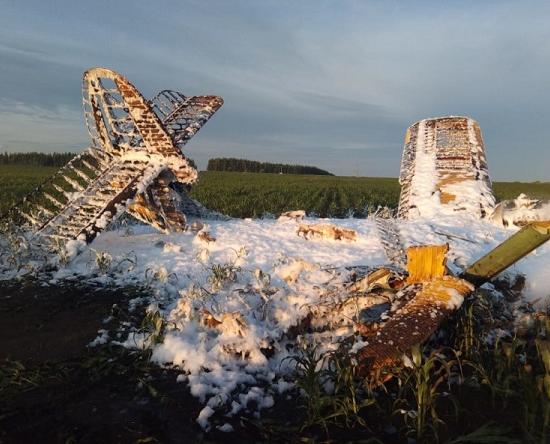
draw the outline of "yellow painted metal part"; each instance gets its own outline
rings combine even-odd
[[[451,276],[443,276],[426,283],[414,300],[418,304],[427,306],[433,304],[437,306],[443,303],[443,307],[450,310],[457,308],[461,305],[462,301],[460,298],[468,294],[474,290],[474,286],[470,283],[462,279]]]
[[[419,282],[424,282],[444,276],[446,269],[446,254],[449,248],[448,244],[443,245],[430,245],[410,247],[407,250],[407,270],[409,275],[407,279],[407,284],[411,284]]]
[[[528,224],[473,264],[465,271],[462,277],[475,284],[479,284],[488,280],[497,275],[513,264],[550,239],[550,221],[536,221]]]

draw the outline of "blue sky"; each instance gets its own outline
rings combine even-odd
[[[270,161],[311,164],[345,175],[397,176],[405,130],[414,120],[441,115],[468,115],[479,121],[484,135],[490,170],[495,180],[550,180],[550,2],[414,1],[209,1],[78,1],[0,0],[0,151],[78,151],[89,144],[81,112],[81,73],[91,66],[107,66],[127,76],[149,98],[162,89],[176,89],[188,94],[219,94],[226,104],[189,144],[186,152],[203,167],[209,157],[230,156]]]

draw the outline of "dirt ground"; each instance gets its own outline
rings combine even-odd
[[[96,337],[98,329],[103,328],[102,320],[108,316],[113,304],[124,304],[129,298],[128,292],[118,289],[105,289],[72,285],[52,286],[42,286],[38,282],[26,283],[9,282],[0,285],[0,324],[3,332],[0,347],[0,360],[7,359],[21,361],[27,364],[37,364],[47,362],[58,362],[80,356],[88,343]]]
[[[184,384],[176,383],[176,372],[150,365],[146,354],[130,352],[122,348],[103,346],[91,348],[87,346],[97,335],[98,329],[105,328],[104,320],[112,311],[113,303],[122,306],[140,290],[94,288],[74,285],[43,286],[36,282],[26,283],[3,282],[0,288],[0,443],[75,442],[83,443],[138,442],[221,442],[235,437],[219,432],[205,435],[195,420],[202,407],[189,393]],[[239,441],[256,441],[259,435],[250,426]]]

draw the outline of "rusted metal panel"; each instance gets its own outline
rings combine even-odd
[[[367,344],[357,355],[358,360],[364,371],[373,375],[399,364],[403,354],[409,352],[411,347],[427,340],[449,314],[461,305],[464,297],[474,290],[474,286],[466,280],[446,275],[446,256],[448,245],[426,245],[407,248],[408,260],[406,286],[400,290],[402,302],[398,304],[392,304],[392,308],[385,315],[386,320],[379,324],[363,325],[359,330]]]
[[[410,350],[412,346],[426,341],[436,330],[443,320],[461,305],[464,298],[473,291],[475,287],[492,278],[550,239],[550,221],[531,222],[472,265],[459,277],[446,275],[446,254],[449,245],[427,245],[407,248],[408,261],[407,266],[408,277],[405,282],[406,286],[400,289],[401,304],[393,303],[390,310],[384,314],[385,320],[375,323],[359,325],[358,330],[367,344],[356,354],[363,371],[375,376],[385,369],[400,365],[402,355]]]

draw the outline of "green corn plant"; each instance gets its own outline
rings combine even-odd
[[[55,238],[54,244],[53,248],[57,255],[58,261],[60,265],[65,266],[69,263],[71,259],[67,250],[64,242],[59,239]]]
[[[328,427],[324,412],[328,404],[328,400],[324,391],[323,386],[327,380],[326,372],[323,370],[329,355],[319,353],[317,345],[308,344],[302,352],[297,355],[284,358],[295,363],[295,373],[296,387],[301,390],[306,402],[306,409],[307,419],[301,430],[316,424],[322,426],[328,437]]]
[[[544,373],[537,378],[537,386],[539,390],[539,398],[541,406],[542,415],[541,436],[540,442],[545,443],[550,440],[548,436],[550,432],[550,340],[545,340],[537,339],[536,344],[538,356],[543,365],[542,365]]]
[[[210,275],[208,279],[213,291],[216,291],[224,287],[227,283],[233,282],[237,279],[237,275],[241,270],[241,268],[236,266],[232,263],[228,263],[224,264],[212,264],[210,268]]]
[[[330,412],[324,419],[327,421],[343,420],[346,428],[351,428],[359,425],[363,427],[367,427],[366,421],[360,414],[362,410],[370,406],[374,405],[376,401],[371,391],[360,392],[358,366],[353,362],[347,350],[338,350],[329,354],[327,374],[334,386],[333,392],[330,396],[331,403]]]
[[[498,393],[505,401],[505,405],[507,399],[513,398],[516,394],[514,384],[517,377],[516,368],[522,364],[518,362],[518,356],[522,354],[526,342],[514,336],[511,342],[501,340],[497,340],[495,344],[490,357],[491,361],[487,366],[489,369],[488,380],[486,381],[494,395]]]
[[[446,394],[441,389],[442,385],[449,382],[450,378],[455,375],[452,367],[457,363],[453,360],[447,361],[444,356],[434,351],[427,357],[423,357],[422,348],[418,345],[411,349],[411,359],[408,367],[404,368],[398,376],[400,383],[399,393],[394,405],[394,414],[400,413],[403,417],[407,428],[406,434],[409,436],[413,435],[417,441],[421,442],[430,435],[438,441],[438,428],[445,423],[440,419],[437,409],[437,401]]]
[[[452,335],[454,338],[453,348],[458,351],[463,358],[478,361],[481,352],[485,347],[483,340],[486,331],[491,328],[493,323],[491,307],[484,294],[478,291],[474,297],[465,303],[461,308],[458,314],[457,318],[456,329],[453,325]]]
[[[163,284],[168,283],[174,283],[178,281],[178,278],[175,272],[169,273],[165,267],[162,266],[157,268],[147,268],[145,271],[145,279],[148,286],[152,285],[155,282],[159,282]]]
[[[158,344],[163,342],[164,338],[164,334],[167,324],[166,320],[162,316],[158,309],[153,311],[148,311],[142,321],[139,330],[138,328],[138,333],[145,333],[147,338],[146,342],[149,346]]]
[[[103,251],[99,251],[92,249],[91,250],[95,255],[94,261],[96,266],[101,274],[106,274],[109,270],[111,266],[112,262],[112,256],[108,253]]]

